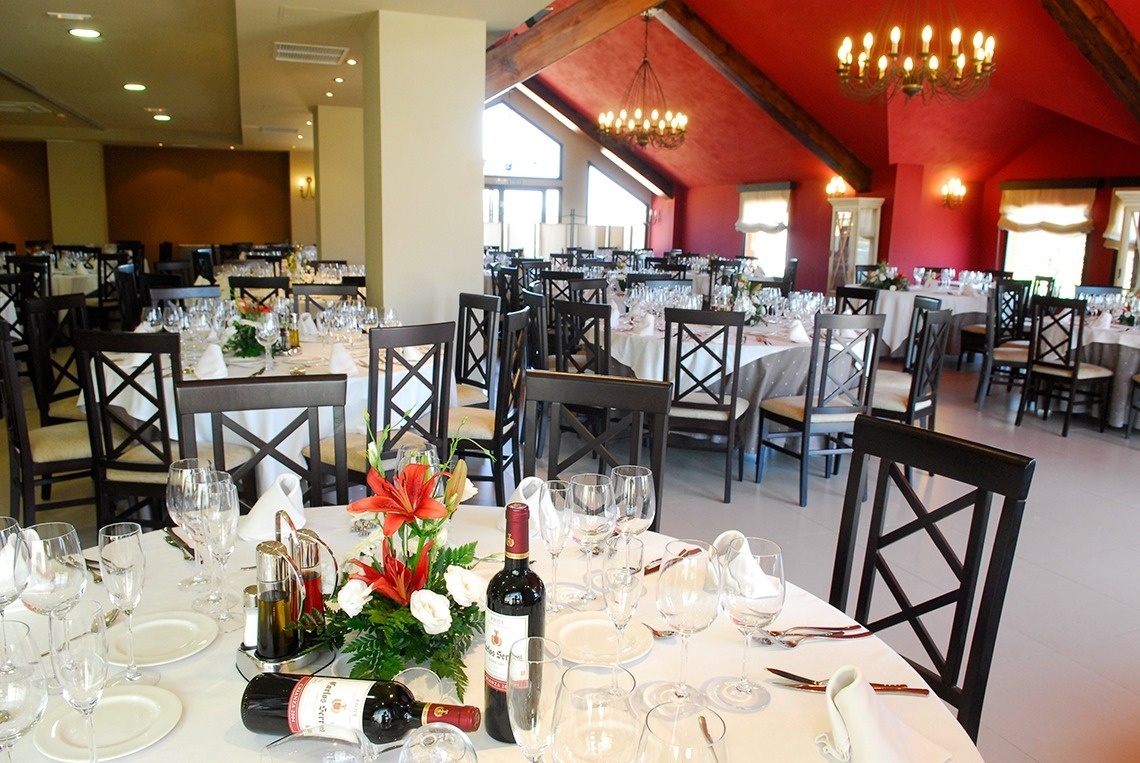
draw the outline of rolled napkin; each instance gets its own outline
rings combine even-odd
[[[237,531],[240,537],[248,541],[256,542],[273,539],[275,534],[277,510],[286,510],[297,529],[304,527],[306,520],[299,476],[292,474],[283,474],[278,476],[274,482],[258,499],[247,515],[239,519]]]
[[[328,366],[328,373],[333,374],[344,374],[350,377],[358,375],[359,370],[355,361],[347,349],[343,344],[338,342],[331,347]]]
[[[895,715],[875,692],[856,666],[845,666],[838,669],[828,682],[826,693],[828,712],[832,727],[831,735],[823,734],[816,738],[817,745],[829,760],[847,763],[943,763],[952,759],[950,753],[919,734]]]
[[[796,343],[807,344],[811,342],[811,338],[808,334],[802,322],[798,319],[793,321],[789,327],[788,334],[788,339],[792,342]]]
[[[639,336],[653,336],[656,329],[656,321],[654,316],[650,314],[646,314],[637,320],[633,328],[633,332]]]
[[[1101,311],[1092,321],[1090,324],[1090,328],[1097,329],[1103,329],[1110,328],[1112,324],[1112,314],[1108,311]]]
[[[508,499],[507,504],[519,502],[526,504],[530,510],[529,534],[533,537],[538,536],[541,517],[541,511],[546,510],[553,511],[553,506],[545,489],[545,482],[540,478],[532,476],[523,478],[516,487]],[[506,530],[505,512],[497,521],[498,530]]]
[[[201,380],[227,378],[228,370],[219,345],[210,343],[194,367],[194,375]]]
[[[314,337],[318,335],[318,330],[312,314],[305,312],[299,316],[299,332],[301,336],[310,337]]]

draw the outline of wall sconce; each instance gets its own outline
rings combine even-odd
[[[941,191],[943,198],[943,203],[945,207],[952,209],[958,208],[963,202],[966,192],[966,188],[959,177],[950,178],[942,187]]]
[[[315,199],[315,190],[313,184],[313,177],[307,177],[299,183],[299,192],[302,199]]]
[[[838,176],[833,176],[828,183],[826,187],[827,198],[835,198],[845,196],[847,192],[847,186],[844,180]]]

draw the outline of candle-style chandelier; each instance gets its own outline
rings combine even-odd
[[[995,38],[978,31],[973,35],[972,44],[965,44],[952,3],[946,0],[947,18],[939,10],[937,19],[923,3],[891,3],[874,33],[868,32],[864,35],[862,48],[856,52],[851,37],[845,37],[838,51],[838,74],[840,85],[849,96],[866,100],[880,99],[889,100],[901,92],[908,100],[917,95],[925,102],[945,97],[963,100],[978,96],[985,90],[994,69]]]
[[[645,148],[651,145],[661,148],[672,149],[678,148],[684,141],[688,119],[685,114],[667,109],[662,87],[649,61],[648,47],[649,27],[651,16],[648,12],[642,16],[645,23],[645,35],[643,59],[624,94],[617,112],[609,111],[598,115],[599,130],[602,137],[623,140]]]

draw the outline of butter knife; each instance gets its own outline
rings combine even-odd
[[[194,549],[187,543],[170,528],[163,528],[167,543],[179,549],[182,553],[185,559],[189,560],[194,558],[195,554]]]
[[[905,686],[898,686],[878,685],[872,684],[872,688],[875,693],[886,694],[899,694],[919,696],[926,696],[930,694],[929,689]],[[773,686],[778,686],[786,688],[819,693],[825,693],[827,690],[827,685],[777,682],[771,682]]]
[[[663,558],[657,558],[644,567],[644,574],[646,575],[658,572],[663,562]],[[685,549],[680,552],[679,556],[682,558],[690,556],[699,553],[701,549]]]

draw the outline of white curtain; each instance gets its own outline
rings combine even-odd
[[[790,189],[779,189],[777,190],[759,190],[741,191],[740,196],[740,211],[739,218],[735,225],[736,230],[745,233],[778,233],[788,228],[789,214]]]
[[[1007,190],[1002,191],[1001,207],[998,227],[1005,230],[1017,232],[1043,231],[1062,234],[1075,233],[1088,233],[1092,231],[1092,208],[1095,196],[1095,188],[1043,188],[1041,189]]]

